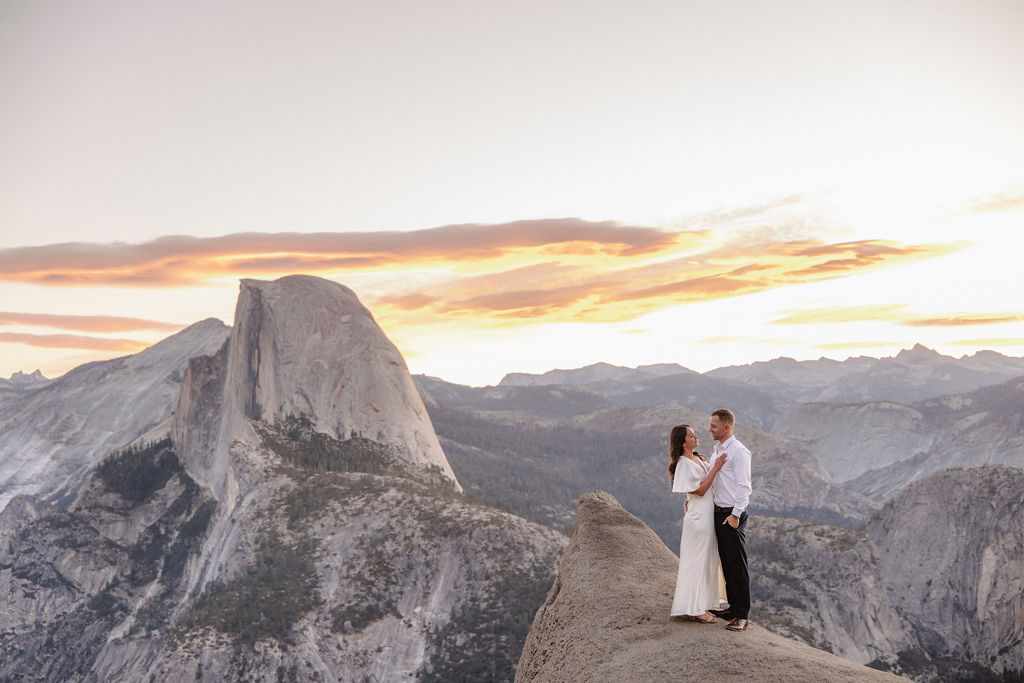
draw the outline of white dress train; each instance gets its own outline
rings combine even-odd
[[[687,493],[687,508],[682,527],[679,556],[680,560],[671,616],[697,616],[709,609],[717,609],[725,599],[725,589],[714,529],[714,511],[713,494],[710,488],[702,497],[689,492],[698,488],[701,482],[708,474],[709,466],[701,461],[683,456],[678,460],[672,489],[673,493]]]

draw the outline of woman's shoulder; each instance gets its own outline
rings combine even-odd
[[[679,460],[685,460],[690,468],[697,470],[704,470],[700,462],[704,459],[696,453],[693,458],[682,458]]]

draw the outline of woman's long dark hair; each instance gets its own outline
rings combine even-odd
[[[674,478],[674,475],[678,460],[682,455],[684,451],[684,445],[687,434],[687,430],[692,430],[689,424],[682,424],[673,427],[670,433],[670,463],[668,466],[670,477]],[[693,454],[704,459],[696,450]]]

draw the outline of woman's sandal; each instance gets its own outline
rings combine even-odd
[[[701,615],[692,617],[693,619],[702,623],[707,624],[711,624],[717,621],[716,617],[708,612],[706,612]]]

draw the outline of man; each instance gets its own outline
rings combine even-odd
[[[711,460],[712,465],[724,454],[729,454],[713,485],[715,511],[714,515],[717,542],[724,576],[729,610],[710,610],[717,615],[731,619],[726,628],[733,631],[742,631],[747,628],[750,602],[748,565],[745,549],[745,527],[748,515],[746,510],[751,492],[751,455],[749,450],[732,435],[736,417],[729,409],[718,409],[711,414],[709,430],[713,439],[717,442]]]

